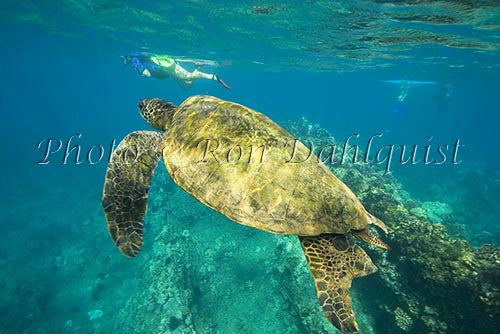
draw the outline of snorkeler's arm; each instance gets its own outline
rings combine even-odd
[[[130,61],[130,56],[122,55],[119,57],[121,58],[123,62],[123,66],[126,66]]]
[[[145,66],[139,58],[135,57],[132,58],[132,63],[135,69],[142,74],[146,68]]]

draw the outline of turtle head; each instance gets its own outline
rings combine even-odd
[[[151,99],[144,99],[140,100],[138,105],[140,114],[145,121],[153,127],[159,130],[166,130],[171,122],[174,113],[177,107],[173,103],[157,98]]]

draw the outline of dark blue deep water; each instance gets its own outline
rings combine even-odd
[[[360,333],[497,333],[500,328],[500,136],[500,55],[499,49],[500,5],[495,1],[268,1],[1,1],[0,5],[1,69],[0,176],[0,333],[333,333],[337,330],[325,319],[316,299],[314,285],[296,237],[270,234],[236,224],[202,205],[174,184],[161,162],[152,184],[143,249],[136,259],[127,259],[118,252],[109,237],[101,204],[102,188],[111,146],[133,130],[150,129],[137,112],[139,99],[157,97],[179,104],[191,95],[206,94],[233,101],[262,112],[300,138],[322,141],[326,129],[340,151],[347,140],[360,149],[358,160],[363,160],[369,138],[373,136],[370,160],[384,144],[395,146],[391,164],[382,159],[390,148],[382,149],[379,163],[332,164],[332,170],[353,190],[371,212],[384,219],[394,233],[382,237],[394,247],[389,254],[364,246],[380,272],[354,281],[352,293]],[[190,89],[183,88],[172,79],[159,80],[142,76],[130,66],[124,67],[120,56],[139,51],[215,61],[201,70],[217,74],[233,88],[227,91],[215,81],[197,80]],[[400,164],[400,145],[411,151],[417,144],[415,163]],[[444,163],[437,148],[448,144]],[[44,158],[49,141],[57,151]],[[97,145],[102,146],[103,158],[98,161]],[[394,212],[405,209],[406,219]],[[428,144],[428,165],[423,162]]]

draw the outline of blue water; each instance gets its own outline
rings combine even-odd
[[[29,1],[20,3],[5,1],[0,4],[0,35],[2,42],[1,109],[1,185],[0,291],[1,333],[323,333],[336,331],[323,317],[296,239],[270,235],[234,224],[195,201],[173,184],[161,164],[152,186],[143,251],[134,261],[121,256],[110,240],[100,202],[110,145],[136,129],[150,129],[137,112],[138,99],[160,97],[178,104],[191,95],[209,94],[256,109],[282,125],[304,118],[329,132],[342,145],[353,133],[360,136],[350,140],[364,152],[369,138],[376,134],[372,154],[383,145],[418,145],[421,160],[424,146],[431,144],[431,156],[437,159],[437,146],[449,145],[446,164],[399,164],[396,152],[386,180],[397,187],[398,198],[429,224],[441,224],[447,228],[446,236],[462,240],[473,252],[486,244],[500,245],[500,205],[499,108],[500,68],[498,46],[499,4],[459,3],[391,5],[384,1],[331,2],[327,1],[250,2],[196,1],[161,3],[96,1]],[[433,294],[424,296],[420,288],[410,286],[412,268],[393,275],[389,287],[373,275],[356,283],[352,298],[362,333],[425,333],[477,333],[479,329],[467,320],[459,327],[454,302],[433,304]],[[173,79],[161,80],[142,77],[130,67],[124,67],[119,56],[138,50],[219,61],[220,66],[205,65],[202,70],[216,73],[234,88],[228,91],[215,82],[197,80],[191,89],[183,89]],[[465,305],[460,313],[475,318],[489,317],[481,333],[491,333],[499,323],[498,286],[482,284],[484,277],[498,277],[500,270],[496,262],[476,279],[495,302],[486,309]],[[373,254],[374,262],[381,267],[405,263],[405,249],[396,248],[390,256]],[[404,101],[398,102],[402,87],[381,80],[431,80],[438,85],[411,86]],[[375,291],[382,289],[405,291],[406,303],[388,296],[377,301]],[[48,157],[49,164],[41,164],[47,140],[61,141],[61,149]],[[86,155],[95,144],[105,148],[102,160],[92,165]],[[462,145],[454,164],[450,150],[458,138]],[[78,145],[63,164],[65,144],[76,134],[68,148]],[[444,22],[430,22],[418,13],[439,15]],[[377,176],[383,176],[387,165],[373,163]],[[447,98],[444,84],[451,87]]]

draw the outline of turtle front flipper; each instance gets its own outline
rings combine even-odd
[[[317,294],[319,302],[328,320],[339,329],[344,332],[353,333],[358,332],[358,326],[356,322],[351,299],[349,292],[353,278],[365,276],[377,271],[376,267],[362,248],[349,239],[344,235],[327,234],[313,237],[299,237],[309,266],[316,285]]]
[[[112,155],[107,170],[104,185],[102,203],[104,209],[110,235],[115,244],[123,254],[129,257],[135,257],[138,253],[143,242],[143,220],[147,207],[148,193],[152,177],[162,155],[163,139],[163,133],[148,131],[137,131],[125,136]]]

